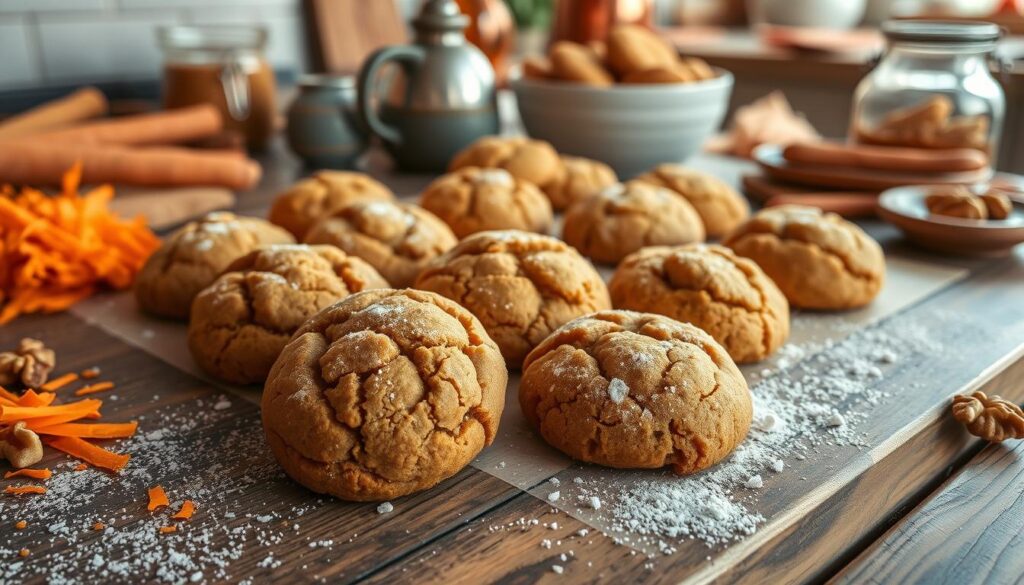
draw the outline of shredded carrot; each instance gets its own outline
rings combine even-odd
[[[94,379],[100,375],[100,367],[92,367],[84,370],[79,374],[82,379]]]
[[[17,395],[7,390],[2,386],[0,386],[0,404],[10,406],[17,405],[19,398]],[[2,241],[0,241],[0,246],[3,246]]]
[[[0,423],[9,423],[51,416],[77,414],[74,420],[94,413],[98,415],[102,401],[94,399],[86,399],[75,402],[54,406],[36,406],[32,407],[0,405]]]
[[[8,479],[16,477],[25,477],[42,480],[50,479],[52,472],[48,469],[40,469],[24,468],[18,470],[5,472],[4,479]]]
[[[162,534],[166,534],[173,533],[177,531],[177,527],[173,525],[169,525],[171,526],[164,526],[159,528],[159,532]]]
[[[32,485],[30,486],[7,486],[4,491],[8,494],[13,495],[40,494],[44,494],[46,492],[46,488],[41,486]]]
[[[124,438],[132,436],[136,431],[138,423],[133,421],[128,423],[79,424],[75,423],[62,423],[45,426],[32,425],[31,429],[38,434],[54,436],[72,436],[86,438]]]
[[[75,396],[80,396],[105,391],[114,388],[114,383],[107,381],[105,382],[101,382],[85,386],[75,391]]]
[[[14,406],[26,406],[30,407],[45,406],[51,405],[57,395],[47,392],[40,394],[31,389],[27,389],[22,395]]]
[[[42,385],[40,389],[45,391],[52,392],[57,390],[79,379],[78,373],[70,372],[52,380]]]
[[[84,194],[79,192],[82,165],[76,164],[65,174],[62,193],[51,197],[36,189],[24,187],[16,194],[12,188],[0,189],[0,281],[0,325],[23,313],[61,311],[105,286],[120,289],[128,288],[148,257],[159,246],[159,241],[141,217],[131,221],[123,220],[109,211],[109,203],[114,194],[112,186],[102,186]]]
[[[103,468],[115,472],[119,471],[128,463],[130,456],[126,454],[113,453],[77,437],[62,437],[47,438],[46,443],[50,446],[82,460],[94,466]]]
[[[20,557],[25,557],[29,556],[30,552],[28,548],[21,548],[18,553]]]
[[[93,526],[93,530],[98,531],[104,530],[106,527],[105,523],[99,522],[95,522]]]
[[[15,527],[17,530],[21,530],[27,527],[27,523],[25,520],[21,520],[17,522],[16,521]]]
[[[74,467],[72,471],[79,472],[88,469],[88,465],[84,463],[80,463]]]
[[[189,500],[185,500],[182,505],[179,511],[170,517],[175,520],[187,520],[191,518],[194,512],[194,505],[193,501]]]
[[[161,486],[158,485],[148,490],[148,497],[149,501],[147,507],[149,511],[157,510],[155,509],[168,506],[169,502],[165,492]]]

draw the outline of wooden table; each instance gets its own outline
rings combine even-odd
[[[56,349],[61,373],[98,365],[104,378],[117,382],[116,400],[104,404],[104,420],[140,419],[142,438],[126,447],[135,457],[119,478],[93,470],[75,473],[64,456],[49,451],[42,464],[57,469],[45,496],[0,499],[0,582],[42,582],[45,575],[82,581],[222,581],[439,582],[752,582],[907,582],[937,573],[914,570],[923,563],[940,572],[956,561],[956,584],[1020,578],[1021,491],[1024,487],[1020,444],[986,448],[952,420],[947,411],[951,395],[980,387],[1020,402],[1024,395],[1024,253],[996,260],[943,260],[906,247],[892,228],[871,221],[865,225],[891,255],[970,271],[968,276],[871,327],[883,332],[904,327],[910,318],[922,324],[934,346],[894,365],[877,384],[890,395],[867,409],[858,427],[862,446],[821,444],[803,460],[787,460],[785,472],[767,478],[750,505],[766,518],[756,533],[730,545],[709,548],[697,541],[682,541],[673,555],[645,556],[594,529],[580,537],[587,525],[544,501],[476,467],[468,467],[434,489],[395,501],[393,513],[379,514],[374,504],[353,504],[316,496],[285,478],[264,448],[257,407],[243,398],[259,391],[217,388],[69,313],[22,317],[0,330],[4,347],[24,336],[40,337]],[[294,160],[277,148],[265,158],[267,173],[260,188],[239,198],[238,211],[262,214],[273,194],[303,172]],[[155,534],[166,518],[145,510],[146,488],[161,484],[174,502],[189,496],[197,500],[197,515],[173,535]],[[736,180],[747,163],[701,156],[691,163]],[[379,174],[401,193],[412,194],[429,178]],[[830,363],[833,346],[798,366],[814,371]],[[98,520],[112,527],[104,532],[89,528]],[[30,524],[23,531],[10,529],[21,518]],[[14,554],[23,547],[32,551],[23,561]],[[559,475],[566,480],[579,470],[573,469]]]

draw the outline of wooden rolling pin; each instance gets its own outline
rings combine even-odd
[[[45,103],[20,114],[11,117],[0,122],[0,139],[16,138],[48,131],[104,115],[108,112],[108,103],[104,95],[97,88],[87,87],[78,90],[62,98]]]
[[[83,124],[69,128],[20,137],[21,141],[40,142],[53,145],[76,144],[110,144],[140,146],[179,144],[201,140],[219,134],[223,128],[223,120],[218,110],[209,103],[190,107],[112,119]]]
[[[870,194],[838,193],[781,194],[770,197],[765,203],[765,207],[771,207],[790,204],[801,205],[819,208],[827,212],[832,212],[844,217],[853,219],[873,217],[876,213],[877,198]]]
[[[59,185],[63,173],[79,160],[83,165],[83,181],[89,183],[114,183],[144,186],[221,186],[239,190],[251,189],[258,181],[262,172],[259,163],[236,155],[194,151],[172,147],[156,147],[137,149],[124,147],[71,144],[58,145],[35,141],[0,142],[0,183],[39,185]]]
[[[829,142],[815,142],[813,143],[798,143],[787,146],[782,153],[786,161],[795,164],[861,168],[874,170],[913,173],[950,173],[976,171],[989,166],[988,156],[979,150],[967,148],[947,149],[921,149],[901,147],[850,145]]]

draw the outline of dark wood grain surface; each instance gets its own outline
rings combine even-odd
[[[264,448],[257,407],[231,396],[227,408],[212,408],[226,394],[68,314],[23,317],[0,330],[3,346],[23,336],[42,337],[58,351],[61,372],[100,366],[104,378],[117,383],[116,400],[104,404],[104,420],[140,419],[143,433],[169,428],[174,434],[170,449],[144,442],[126,447],[135,455],[131,470],[116,478],[94,471],[70,500],[54,508],[60,489],[39,498],[0,499],[0,548],[8,554],[24,547],[32,550],[18,576],[0,580],[42,582],[53,576],[93,575],[95,580],[138,581],[154,579],[157,569],[127,577],[97,573],[92,553],[103,536],[88,531],[94,519],[113,519],[118,530],[156,529],[160,521],[144,509],[145,490],[158,482],[173,496],[190,493],[201,504],[195,518],[175,538],[186,544],[191,533],[211,535],[194,560],[200,580],[236,582],[244,578],[342,582],[532,582],[550,580],[621,582],[819,582],[837,574],[854,558],[848,577],[856,582],[878,570],[899,578],[907,568],[889,561],[886,554],[918,544],[937,563],[965,545],[1000,556],[1017,541],[995,530],[991,542],[982,526],[1013,519],[1013,512],[977,515],[976,537],[920,544],[930,534],[909,524],[942,497],[936,490],[950,472],[967,487],[979,470],[990,484],[1021,492],[1021,471],[992,474],[990,459],[972,459],[983,446],[950,421],[945,409],[952,394],[979,387],[1024,401],[1024,365],[1019,361],[1024,329],[1024,255],[999,260],[958,262],[972,271],[967,279],[874,326],[883,331],[896,331],[910,321],[929,324],[928,334],[943,351],[917,351],[881,381],[892,398],[872,408],[859,429],[865,438],[861,447],[823,445],[803,462],[791,461],[784,477],[769,478],[754,507],[768,519],[755,535],[726,547],[709,548],[697,541],[685,541],[674,555],[648,557],[596,531],[564,513],[489,474],[470,467],[433,489],[395,502],[395,511],[380,515],[373,505],[347,503],[317,496],[286,479]],[[277,151],[269,156],[262,188],[239,197],[238,211],[260,214],[274,194],[304,171],[293,159]],[[902,248],[893,231],[877,224],[868,226],[892,253],[921,256]],[[104,562],[145,554],[144,549],[128,544],[103,548]],[[56,466],[55,487],[71,480],[65,456],[50,452],[43,464]],[[429,177],[403,177],[398,181],[379,171],[401,193],[414,193]],[[55,510],[76,528],[52,533]],[[6,530],[19,518],[30,522],[24,531]],[[210,559],[238,553],[221,567]],[[969,499],[970,487],[962,488],[956,497]],[[554,563],[565,568],[564,575],[552,572]]]
[[[899,584],[920,583],[968,585],[986,583],[1024,583],[1024,533],[1021,529],[1024,523],[1024,441],[1012,444],[987,446],[897,525],[870,546],[831,581],[836,584],[857,583]]]

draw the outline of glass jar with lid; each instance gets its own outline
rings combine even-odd
[[[850,130],[851,141],[860,143],[928,148],[973,148],[984,151],[994,160],[1005,114],[1005,96],[1002,88],[991,73],[990,64],[1001,31],[995,24],[919,21],[889,21],[881,27],[890,45],[876,67],[860,83],[855,91]]]
[[[276,110],[276,91],[274,75],[263,54],[267,41],[267,31],[259,26],[235,26],[171,26],[158,29],[159,42],[164,54],[163,102],[166,108],[175,108],[207,103],[214,105],[221,111],[226,129],[241,132],[250,148],[263,149],[275,130]]]

